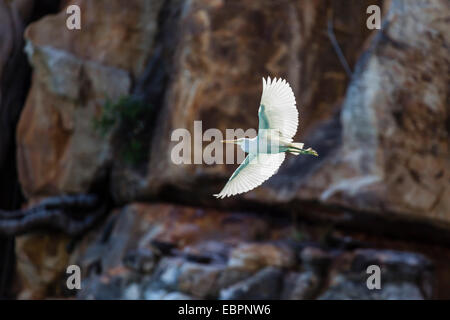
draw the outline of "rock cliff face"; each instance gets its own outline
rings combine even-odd
[[[282,2],[262,1],[257,4],[244,4],[238,1],[196,1],[192,2],[172,1],[163,8],[159,1],[146,6],[139,2],[127,3],[125,14],[119,0],[114,6],[104,2],[79,1],[83,14],[83,30],[74,32],[57,26],[65,24],[65,12],[43,19],[29,27],[26,34],[28,53],[35,70],[33,85],[18,132],[20,174],[26,194],[32,197],[41,194],[87,191],[92,183],[99,178],[108,161],[110,142],[101,141],[90,129],[90,121],[95,115],[106,97],[113,99],[131,92],[131,82],[139,79],[148,63],[160,52],[154,52],[156,36],[166,51],[173,49],[173,59],[164,63],[173,65],[165,99],[154,108],[159,109],[149,164],[144,165],[144,174],[116,166],[112,176],[115,198],[125,202],[157,195],[165,188],[188,184],[194,187],[205,182],[217,189],[219,184],[213,182],[230,174],[233,168],[224,166],[199,165],[191,166],[175,165],[170,161],[171,150],[175,143],[169,139],[173,130],[179,128],[193,129],[194,120],[203,120],[203,130],[217,128],[223,131],[231,127],[246,129],[257,127],[256,116],[261,88],[261,78],[268,75],[286,77],[293,85],[302,114],[300,135],[333,113],[334,107],[344,95],[348,80],[342,67],[327,37],[327,20],[330,13],[335,21],[338,39],[349,61],[354,64],[369,33],[365,27],[365,3],[353,1],[352,11],[357,19],[347,20],[348,11],[344,5],[292,1]],[[40,103],[39,92],[45,91],[59,105],[55,110],[50,103]],[[46,114],[42,123],[32,123],[33,114],[41,107]],[[165,32],[163,19],[171,21],[172,32]],[[108,15],[97,20],[99,11]],[[41,144],[53,144],[49,151]],[[203,196],[209,198],[209,192]]]
[[[238,213],[226,213],[217,211],[158,204],[153,205],[133,204],[112,215],[102,230],[80,246],[78,251],[73,254],[82,269],[86,270],[81,298],[92,299],[202,299],[206,298],[221,299],[346,299],[350,298],[375,299],[422,299],[432,297],[432,267],[428,259],[419,254],[385,250],[331,248],[327,243],[299,246],[295,238],[297,234],[294,228],[255,216]],[[379,265],[383,271],[383,290],[369,290],[366,285],[367,267],[374,264]],[[303,234],[307,237],[315,238],[312,234]],[[355,247],[364,245],[355,243]]]
[[[54,11],[56,2],[50,3],[46,0],[40,2],[38,11],[34,0],[9,0],[0,2],[0,131],[0,210],[13,210],[20,207],[22,197],[17,175],[15,149],[16,151],[15,136],[16,127],[29,89],[31,68],[26,61],[26,56],[23,50],[24,43],[23,34],[26,25],[32,21]],[[13,296],[10,291],[11,284],[13,279],[12,275],[14,267],[14,238],[0,236],[0,252],[2,252],[0,259],[0,299],[9,298]]]
[[[53,194],[85,192],[97,181],[104,178],[106,168],[111,159],[110,137],[103,138],[94,130],[93,121],[101,112],[102,106],[107,99],[115,100],[124,95],[130,94],[131,84],[142,72],[152,50],[157,29],[157,15],[162,1],[143,2],[141,1],[127,2],[126,7],[119,1],[112,3],[108,1],[80,1],[75,3],[79,5],[83,13],[83,29],[79,31],[71,31],[65,27],[67,15],[63,10],[58,15],[46,17],[30,26],[26,32],[27,45],[26,49],[31,63],[34,68],[33,82],[17,132],[19,173],[25,194],[30,197]]]
[[[16,132],[18,173],[24,195],[31,201],[41,197],[108,190],[117,207],[105,221],[75,243],[63,235],[34,234],[16,238],[21,298],[38,298],[70,294],[62,289],[65,265],[72,262],[82,266],[84,283],[78,298],[125,298],[162,299],[195,298],[248,299],[254,298],[319,299],[360,298],[377,299],[449,297],[449,252],[445,247],[450,241],[450,165],[449,161],[450,87],[450,3],[446,0],[394,1],[271,1],[203,0],[133,1],[80,0],[63,2],[59,14],[49,15],[29,25],[25,32],[26,50],[32,69],[32,82]],[[194,134],[194,121],[202,121],[203,132],[215,127],[225,134],[226,128],[256,128],[262,76],[285,77],[292,86],[299,106],[300,125],[296,140],[304,142],[319,152],[320,158],[289,157],[276,175],[257,189],[238,197],[221,201],[212,197],[223,185],[236,166],[199,164],[177,165],[171,161],[172,148],[179,141],[170,141],[174,129],[185,128]],[[104,135],[95,128],[95,121],[103,116],[108,103],[129,95],[144,103],[152,112],[144,120],[145,134],[132,134],[140,129],[120,118]],[[382,291],[369,291],[364,283],[367,265],[380,264],[385,281]],[[374,4],[385,7],[382,29],[372,33],[366,27],[366,6]],[[82,30],[67,30],[65,5],[79,4],[82,14]],[[338,42],[354,73],[348,77],[329,38],[331,21]],[[122,160],[123,145],[138,145],[142,154],[134,164]],[[51,271],[42,267],[53,264]],[[68,245],[72,251],[61,250]]]
[[[175,65],[163,108],[158,119],[146,179],[141,177],[133,184],[128,184],[126,190],[119,189],[116,195],[121,200],[127,201],[151,197],[168,189],[183,190],[185,200],[193,197],[192,190],[196,190],[194,196],[204,202],[211,202],[211,190],[219,191],[224,178],[232,173],[234,166],[198,164],[192,165],[174,165],[171,159],[171,151],[178,141],[169,141],[173,130],[183,127],[194,133],[194,121],[202,121],[203,132],[211,128],[217,128],[225,134],[227,128],[244,129],[257,128],[257,114],[262,85],[262,76],[284,77],[292,84],[301,112],[300,130],[298,136],[302,136],[322,120],[331,117],[338,102],[343,98],[348,80],[327,36],[327,15],[332,13],[338,32],[338,38],[350,62],[355,62],[369,33],[365,27],[365,15],[358,14],[366,9],[365,2],[353,1],[351,7],[323,2],[291,1],[276,2],[268,1],[247,4],[237,1],[192,1],[184,4],[178,26],[180,32],[173,63]],[[192,149],[191,162],[203,151]],[[252,192],[249,197],[261,200],[266,196]],[[355,19],[344,25],[345,15],[353,15]],[[205,141],[203,147],[210,143]]]
[[[194,133],[193,121],[202,120],[202,129],[255,128],[262,75],[284,76],[293,84],[301,115],[299,137],[317,148],[322,159],[316,161],[303,157],[289,159],[277,175],[262,187],[241,197],[252,203],[287,204],[305,200],[379,213],[388,212],[446,222],[449,205],[448,144],[448,37],[446,31],[449,8],[445,0],[413,3],[394,1],[379,33],[367,43],[366,15],[361,15],[367,4],[357,1],[351,8],[353,14],[344,11],[340,5],[291,1],[279,2],[262,1],[257,4],[217,1],[172,2],[164,7],[159,1],[144,5],[139,2],[128,4],[125,10],[118,4],[80,2],[83,12],[84,30],[74,32],[56,26],[64,23],[65,13],[45,18],[29,27],[26,33],[28,54],[34,67],[33,84],[18,130],[18,160],[20,177],[26,194],[31,197],[38,195],[85,192],[97,181],[105,177],[112,161],[112,189],[118,202],[152,198],[172,190],[183,191],[177,198],[184,200],[191,198],[194,190],[199,203],[213,203],[210,194],[219,189],[234,167],[222,165],[176,165],[171,160],[171,150],[178,141],[170,141],[172,131],[183,127]],[[106,98],[114,99],[134,91],[132,83],[141,80],[146,67],[160,52],[155,45],[167,50],[167,36],[174,36],[170,48],[174,53],[163,63],[172,64],[165,97],[155,108],[157,112],[148,160],[137,169],[125,168],[112,155],[110,138],[100,138],[93,128],[91,120],[99,115]],[[327,36],[327,21],[331,16],[344,54],[352,65],[366,46],[368,50],[356,65],[350,86],[346,89],[348,80]],[[165,33],[163,19],[170,20],[175,31]],[[97,12],[107,12],[108,18],[97,19]],[[356,17],[349,21],[344,14]]]
[[[394,212],[409,217],[420,217],[442,222],[448,225],[449,219],[450,182],[449,151],[449,69],[450,65],[449,50],[448,19],[450,12],[450,4],[446,1],[393,1],[382,30],[373,40],[368,51],[359,61],[344,101],[341,115],[342,143],[337,153],[298,189],[297,196],[302,199],[317,199],[322,202],[339,204],[345,206],[379,213]]]

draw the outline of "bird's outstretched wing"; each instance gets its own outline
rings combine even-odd
[[[231,196],[249,191],[257,187],[276,173],[285,158],[285,153],[267,154],[256,154],[250,153],[232,175],[225,186],[219,194],[213,195],[222,199],[228,196]]]
[[[294,94],[288,83],[284,80],[276,78],[272,80],[268,77],[267,82],[263,77],[263,90],[258,114],[259,118],[259,132],[270,129],[280,134],[281,136],[291,142],[293,137],[296,134],[298,126],[298,111],[296,107],[296,103]]]

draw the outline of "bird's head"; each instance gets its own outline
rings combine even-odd
[[[244,142],[246,138],[237,138],[239,139],[231,140],[223,140],[220,142],[225,143],[231,143],[239,145],[242,145]]]

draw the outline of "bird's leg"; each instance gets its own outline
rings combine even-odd
[[[307,148],[309,149],[302,149],[298,152],[301,154],[307,154],[311,155],[318,156],[318,153],[314,150],[311,148]]]
[[[294,143],[289,146],[287,151],[295,155],[306,154],[317,156],[318,156],[318,153],[314,150],[312,148],[304,149],[302,148],[303,144],[295,143]]]

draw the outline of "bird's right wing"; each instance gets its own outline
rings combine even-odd
[[[286,80],[278,79],[271,80],[270,77],[266,81],[263,77],[263,90],[258,114],[259,118],[259,130],[258,135],[262,134],[265,130],[270,130],[278,134],[289,141],[292,141],[293,136],[296,134],[298,126],[298,111],[296,105],[295,97],[293,92]]]
[[[285,153],[267,154],[254,154],[250,153],[236,170],[220,193],[213,195],[222,199],[228,196],[232,196],[238,194],[249,191],[257,187],[272,176],[279,169],[285,158]]]

